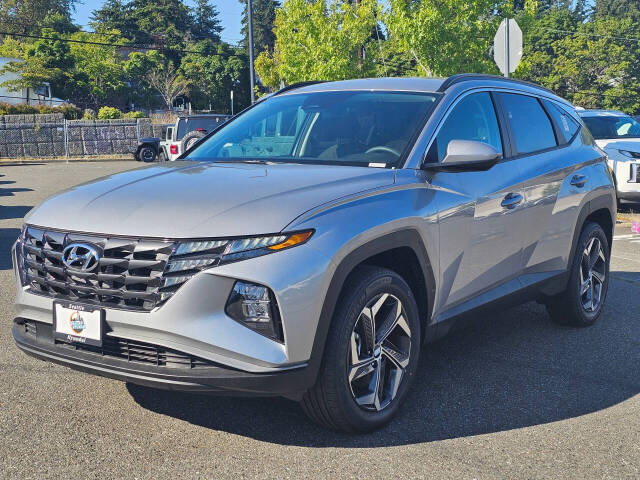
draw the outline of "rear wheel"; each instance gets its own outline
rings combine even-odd
[[[420,352],[420,324],[416,303],[410,288],[398,274],[390,270],[374,267],[359,267],[348,279],[338,304],[327,340],[325,354],[317,382],[305,395],[302,401],[303,409],[312,420],[329,428],[350,432],[371,430],[380,427],[391,419],[399,409],[413,380]]]
[[[584,228],[580,236],[572,264],[567,288],[564,292],[553,298],[547,305],[547,309],[552,319],[559,324],[583,327],[593,325],[599,317],[601,313],[608,289],[609,275],[610,248],[605,234],[601,226],[595,223],[588,223]]]
[[[167,161],[167,157],[163,149],[159,152],[158,161],[162,163]]]

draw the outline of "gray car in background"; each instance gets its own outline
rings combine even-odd
[[[17,314],[12,331],[17,345],[30,355],[87,372],[159,388],[234,395],[280,395],[299,401],[313,421],[343,431],[366,431],[382,426],[399,410],[417,373],[422,347],[490,308],[534,300],[545,304],[554,322],[587,327],[600,317],[609,281],[609,262],[615,211],[615,188],[606,161],[570,103],[533,84],[484,75],[458,75],[445,79],[372,79],[293,85],[254,105],[200,142],[178,161],[149,166],[80,185],[52,197],[30,212],[13,250],[17,291]]]

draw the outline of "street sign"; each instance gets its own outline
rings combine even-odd
[[[522,57],[522,32],[518,25],[514,19],[503,19],[494,38],[494,59],[504,77],[509,77],[509,74],[514,72]]]

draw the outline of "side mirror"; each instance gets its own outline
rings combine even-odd
[[[448,143],[446,155],[441,163],[428,163],[423,165],[423,169],[435,171],[448,171],[452,172],[461,171],[484,171],[488,170],[496,164],[500,159],[501,155],[494,147],[483,142],[468,140],[453,139]]]

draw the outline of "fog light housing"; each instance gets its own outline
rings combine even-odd
[[[225,310],[229,317],[260,334],[279,342],[283,342],[283,337],[282,326],[276,301],[272,291],[267,287],[249,282],[237,281],[234,285],[233,289],[229,297]]]

